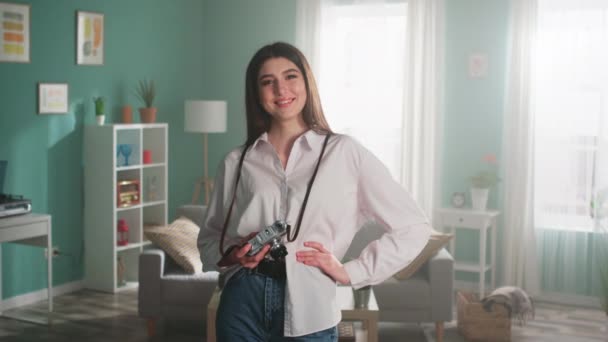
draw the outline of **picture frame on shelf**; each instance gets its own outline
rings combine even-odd
[[[68,108],[69,88],[67,83],[38,83],[38,114],[68,114]]]
[[[0,2],[0,62],[30,63],[30,4],[21,4]]]
[[[104,47],[105,43],[104,28],[104,14],[95,12],[76,11],[76,65],[103,65],[105,52]]]

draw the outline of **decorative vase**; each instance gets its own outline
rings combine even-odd
[[[489,188],[471,188],[470,190],[473,210],[484,211],[486,210],[488,198],[489,190]]]
[[[101,125],[100,126],[104,124],[105,120],[105,115],[96,115],[96,119],[97,125]]]
[[[125,123],[133,123],[132,110],[131,106],[127,105],[126,105],[122,107],[122,122]]]
[[[140,121],[143,123],[154,123],[156,119],[156,116],[157,108],[153,107],[149,107],[151,108],[139,108],[140,116]]]

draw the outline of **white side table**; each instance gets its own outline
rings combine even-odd
[[[47,248],[47,252],[52,250],[52,239],[51,216],[46,214],[29,213],[29,214],[0,218],[0,243],[9,242]],[[0,316],[36,323],[47,324],[51,324],[51,314],[53,310],[53,302],[52,257],[46,257],[47,275],[48,314],[47,319],[41,320],[34,318],[12,315],[8,315],[4,311],[4,303],[1,297],[2,293],[2,271],[0,266]]]
[[[471,209],[441,208],[435,210],[435,216],[438,227],[442,227],[446,232],[454,234],[454,238],[450,242],[450,252],[455,255],[456,228],[478,230],[480,235],[479,252],[479,262],[477,263],[455,261],[454,266],[454,270],[459,271],[479,273],[479,294],[482,298],[485,294],[485,275],[487,271],[491,271],[491,286],[495,289],[496,257],[496,243],[497,217],[501,212],[492,210],[486,211],[475,211]],[[491,239],[490,253],[491,259],[489,264],[486,263],[487,230],[490,229]]]

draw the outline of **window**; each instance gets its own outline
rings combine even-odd
[[[389,169],[395,179],[399,179],[401,170],[402,122],[403,103],[405,91],[405,65],[406,3],[393,1],[362,3],[340,1],[324,2],[322,13],[319,70],[318,81],[325,114],[333,130],[353,136],[373,152]]]
[[[574,2],[565,0],[539,0],[536,60],[533,67],[535,83],[532,90],[535,96],[534,110],[535,160],[534,190],[535,202],[535,223],[538,228],[590,231],[594,228],[592,204],[597,194],[605,191],[606,183],[604,178],[608,171],[603,161],[606,150],[605,142],[608,136],[608,2],[601,0],[583,0]]]

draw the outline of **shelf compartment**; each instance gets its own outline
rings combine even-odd
[[[166,200],[166,176],[165,167],[156,167],[152,168],[146,168],[142,170],[142,199],[143,203],[155,202],[160,201]]]
[[[143,131],[143,138],[142,161],[143,159],[143,150],[146,150],[150,152],[151,159],[151,163],[166,163],[165,159],[167,142],[166,129],[159,127],[152,127]]]
[[[116,133],[115,160],[114,164],[117,168],[120,167],[135,166],[141,164],[141,130],[137,129],[117,129]]]
[[[118,221],[123,218],[127,224],[128,228],[128,240],[129,244],[133,243],[137,243],[141,242],[141,217],[140,210],[123,210],[121,211],[117,211],[117,220],[115,228],[116,234],[116,240],[118,240]],[[119,247],[125,247],[123,246],[116,246]]]
[[[131,248],[129,249],[117,251],[114,270],[116,270],[116,289],[123,288],[121,287],[129,286],[129,283],[137,283],[138,275],[138,259],[140,252],[140,248]]]
[[[126,170],[121,170],[117,172],[116,181],[117,181],[116,188],[116,204],[117,208],[132,207],[141,203],[142,199],[142,189],[140,176],[142,172],[138,169],[128,169]]]

